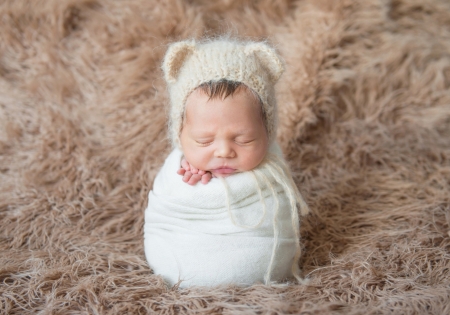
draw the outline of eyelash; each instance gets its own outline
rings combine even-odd
[[[200,146],[206,147],[207,146],[213,143],[211,142],[213,141],[207,142],[202,142],[196,141],[196,143]],[[240,145],[244,145],[249,144],[253,142],[253,140],[248,140],[250,141],[244,141],[240,142],[238,141],[234,141],[236,144]]]
[[[197,144],[201,146],[207,146],[211,144],[213,142],[200,142],[196,141]]]
[[[249,144],[254,141],[252,140],[248,141],[244,141],[240,142],[236,141],[234,142],[239,145],[244,145]]]

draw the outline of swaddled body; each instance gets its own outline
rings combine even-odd
[[[230,284],[247,285],[263,281],[267,284],[293,276],[300,280],[298,262],[300,251],[298,210],[305,215],[308,209],[297,189],[275,140],[276,128],[276,105],[273,86],[283,70],[275,51],[264,43],[243,43],[219,40],[200,44],[190,41],[176,43],[169,48],[163,66],[171,98],[169,129],[174,148],[155,180],[145,214],[145,252],[149,264],[155,272],[162,275],[171,285],[182,279],[181,286]]]
[[[277,180],[288,180],[278,162],[280,157],[263,162],[256,169],[224,178],[214,178],[206,185],[191,186],[181,181],[176,172],[183,157],[183,153],[176,148],[166,160],[154,183],[154,189],[150,192],[148,206],[145,213],[145,250],[148,261],[155,273],[162,275],[171,286],[181,280],[181,287],[196,285],[208,286],[226,284],[248,285],[266,280],[279,281],[292,276],[292,268],[296,252],[298,221],[292,219],[291,202],[293,198]],[[277,151],[275,144],[271,151]]]

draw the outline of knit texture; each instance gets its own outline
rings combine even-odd
[[[294,277],[303,282],[299,275],[298,260],[300,255],[298,210],[302,215],[308,213],[308,208],[295,186],[285,164],[278,146],[273,144],[267,157],[261,165],[252,171],[240,173],[226,178],[213,178],[208,184],[191,186],[181,181],[176,171],[179,167],[183,154],[179,149],[174,149],[155,179],[154,188],[149,194],[148,206],[145,212],[144,239],[145,253],[150,266],[155,273],[161,275],[171,286],[182,280],[180,287],[201,286],[213,286],[226,284],[249,285],[260,282],[268,284]]]
[[[268,131],[269,139],[273,140],[276,134],[277,114],[274,86],[280,77],[284,69],[281,60],[273,48],[263,42],[241,42],[221,39],[199,43],[192,40],[178,42],[173,44],[169,47],[163,62],[163,69],[168,87],[170,96],[169,135],[174,147],[180,148],[179,135],[181,131],[186,100],[190,93],[201,84],[210,81],[217,81],[224,79],[243,83],[259,95],[262,102],[263,110],[266,116],[266,126]]]

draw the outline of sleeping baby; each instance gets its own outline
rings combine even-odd
[[[145,212],[144,238],[145,254],[150,267],[171,285],[178,284],[182,287],[195,286],[210,286],[231,284],[244,286],[260,282],[267,284],[280,282],[293,277],[302,282],[298,265],[300,250],[299,213],[306,216],[308,208],[297,189],[280,149],[275,140],[277,115],[274,86],[283,71],[282,63],[274,49],[262,42],[243,42],[221,39],[202,42],[186,41],[171,44],[162,64],[170,95],[169,134],[174,147],[156,178],[148,199],[148,206]]]

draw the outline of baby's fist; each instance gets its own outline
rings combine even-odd
[[[206,172],[202,170],[200,170],[194,167],[184,158],[183,158],[181,162],[181,167],[177,172],[178,174],[183,176],[182,180],[190,185],[196,185],[200,180],[202,184],[206,184],[211,180],[212,176],[210,172]]]

